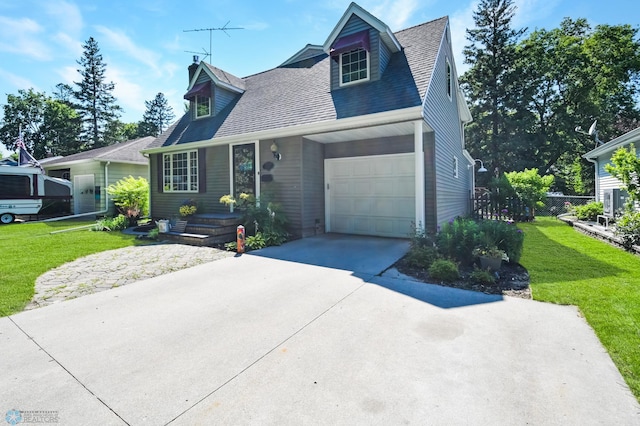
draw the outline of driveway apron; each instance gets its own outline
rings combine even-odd
[[[379,276],[407,251],[407,241],[330,235],[295,241],[284,246],[221,260],[0,319],[0,410],[45,411],[56,413],[59,424],[81,425],[92,424],[398,424],[640,424],[640,407],[591,329],[575,308],[493,296]]]

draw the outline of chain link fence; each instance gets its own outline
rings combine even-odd
[[[566,203],[570,203],[572,206],[583,205],[596,200],[594,196],[579,196],[557,195],[548,195],[543,207],[536,209],[536,215],[543,216],[557,216],[560,214],[567,212]]]

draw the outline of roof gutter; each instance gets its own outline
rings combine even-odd
[[[295,136],[303,136],[307,134],[327,133],[337,131],[348,130],[365,127],[369,127],[400,122],[423,119],[423,110],[422,105],[408,108],[335,120],[325,121],[248,133],[174,145],[142,150],[142,154],[153,154],[162,152],[183,151],[187,149],[192,149],[258,140],[281,138]]]

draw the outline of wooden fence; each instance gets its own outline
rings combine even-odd
[[[487,194],[477,195],[470,200],[471,204],[471,215],[476,219],[499,220],[512,220],[518,222],[528,221],[532,219],[532,214],[529,208],[525,206],[521,199],[517,197],[497,197],[487,192]]]

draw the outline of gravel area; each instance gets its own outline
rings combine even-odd
[[[220,259],[225,257],[234,256],[235,253],[209,247],[200,247],[178,244],[152,244],[154,245],[135,246],[96,253],[67,263],[45,273],[37,278],[35,285],[35,295],[25,309],[32,309],[125,285],[138,281]]]

